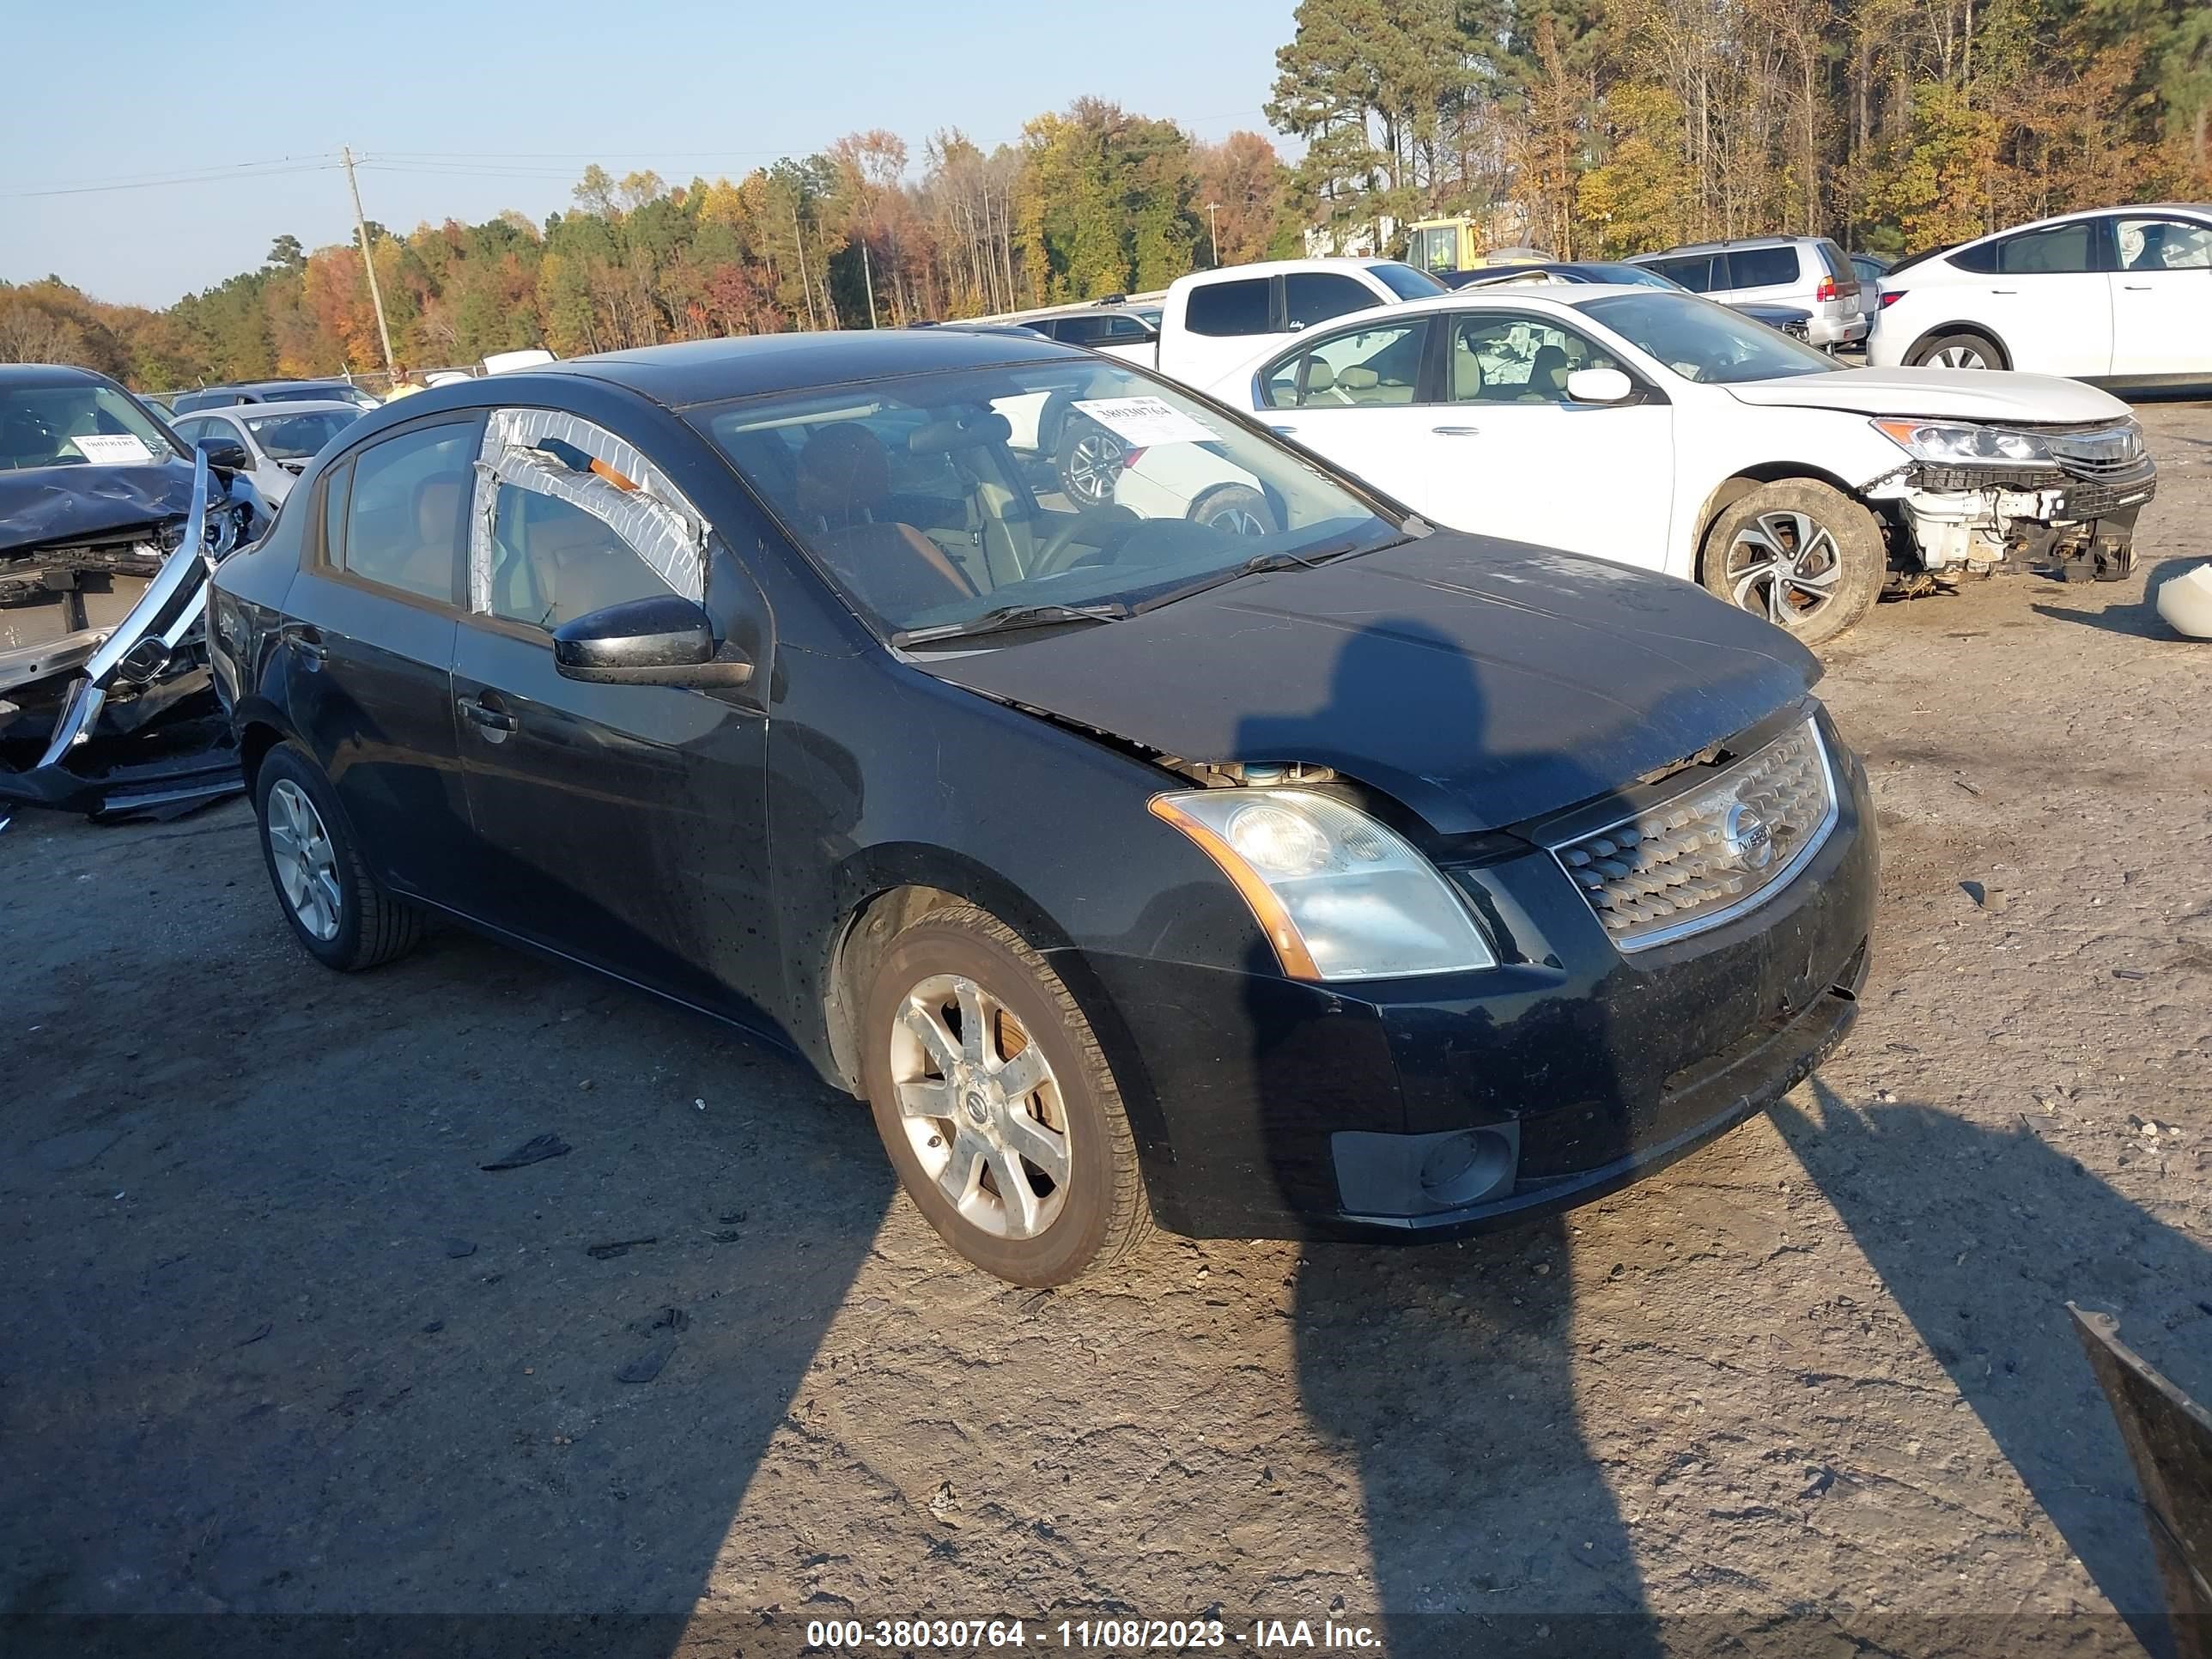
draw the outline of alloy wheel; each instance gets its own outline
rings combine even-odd
[[[1207,526],[1237,537],[1257,538],[1270,534],[1267,526],[1250,507],[1240,504],[1231,504],[1206,515],[1202,522]]]
[[[1733,602],[1784,627],[1802,626],[1829,606],[1843,570],[1842,556],[1832,532],[1802,512],[1779,511],[1762,514],[1739,530],[1728,552],[1727,579]]]
[[[1083,507],[1103,505],[1111,500],[1126,447],[1120,441],[1104,431],[1092,430],[1079,437],[1071,447],[1062,481],[1067,495]]]
[[[325,825],[311,798],[289,778],[276,781],[267,797],[269,847],[281,890],[296,921],[313,938],[326,943],[336,939],[343,917],[343,902],[334,851]]]
[[[1053,1224],[1065,1206],[1073,1165],[1069,1117],[1053,1066],[1018,1018],[975,980],[962,975],[936,975],[915,985],[900,1005],[890,1038],[891,1080],[902,1121],[923,1172],[963,1219],[994,1237],[1034,1238]]]
[[[1955,368],[1978,370],[1988,370],[1991,366],[1980,351],[1971,344],[1955,343],[1945,347],[1936,354],[1931,361],[1936,366]]]

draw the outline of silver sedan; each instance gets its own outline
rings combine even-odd
[[[281,504],[297,477],[316,453],[366,412],[353,404],[333,401],[301,401],[244,404],[217,410],[196,411],[172,422],[174,431],[190,445],[209,439],[242,445],[249,458],[248,477],[272,509]]]

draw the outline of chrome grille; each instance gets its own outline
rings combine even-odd
[[[1603,830],[1557,844],[1551,849],[1622,951],[1643,950],[1711,927],[1744,913],[1786,884],[1829,836],[1838,811],[1832,770],[1815,724],[1809,720],[1716,775]]]
[[[2142,465],[2146,456],[2140,428],[2132,420],[2096,429],[2050,434],[2045,440],[2054,458],[2069,471],[2081,477],[2097,477],[2123,474]]]

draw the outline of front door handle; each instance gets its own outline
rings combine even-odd
[[[1270,429],[1279,435],[1293,435],[1297,430],[1295,425],[1272,424]]]
[[[2138,292],[2152,291],[2152,285],[2145,284],[2123,284],[2124,291]]]
[[[1993,295],[2006,296],[2015,296],[2018,291],[2014,289],[1993,289],[1990,291]]]
[[[1431,428],[1431,431],[1439,435],[1466,436],[1480,435],[1480,428],[1475,426],[1456,425],[1441,425]]]
[[[516,717],[495,703],[480,697],[476,699],[458,699],[457,704],[460,715],[480,729],[487,741],[496,744],[504,741],[507,736],[520,728]]]

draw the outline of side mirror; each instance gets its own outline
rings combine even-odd
[[[196,448],[204,455],[210,468],[236,471],[252,470],[252,461],[245,447],[235,440],[204,435],[196,441]]]
[[[672,594],[617,604],[575,618],[554,631],[556,670],[565,678],[592,683],[647,684],[697,688],[741,686],[751,680],[754,665],[734,655],[718,653],[711,623],[702,606]]]
[[[1627,374],[1619,368],[1600,368],[1575,370],[1567,376],[1566,394],[1572,402],[1597,404],[1614,404],[1625,402],[1632,396],[1636,388]]]

